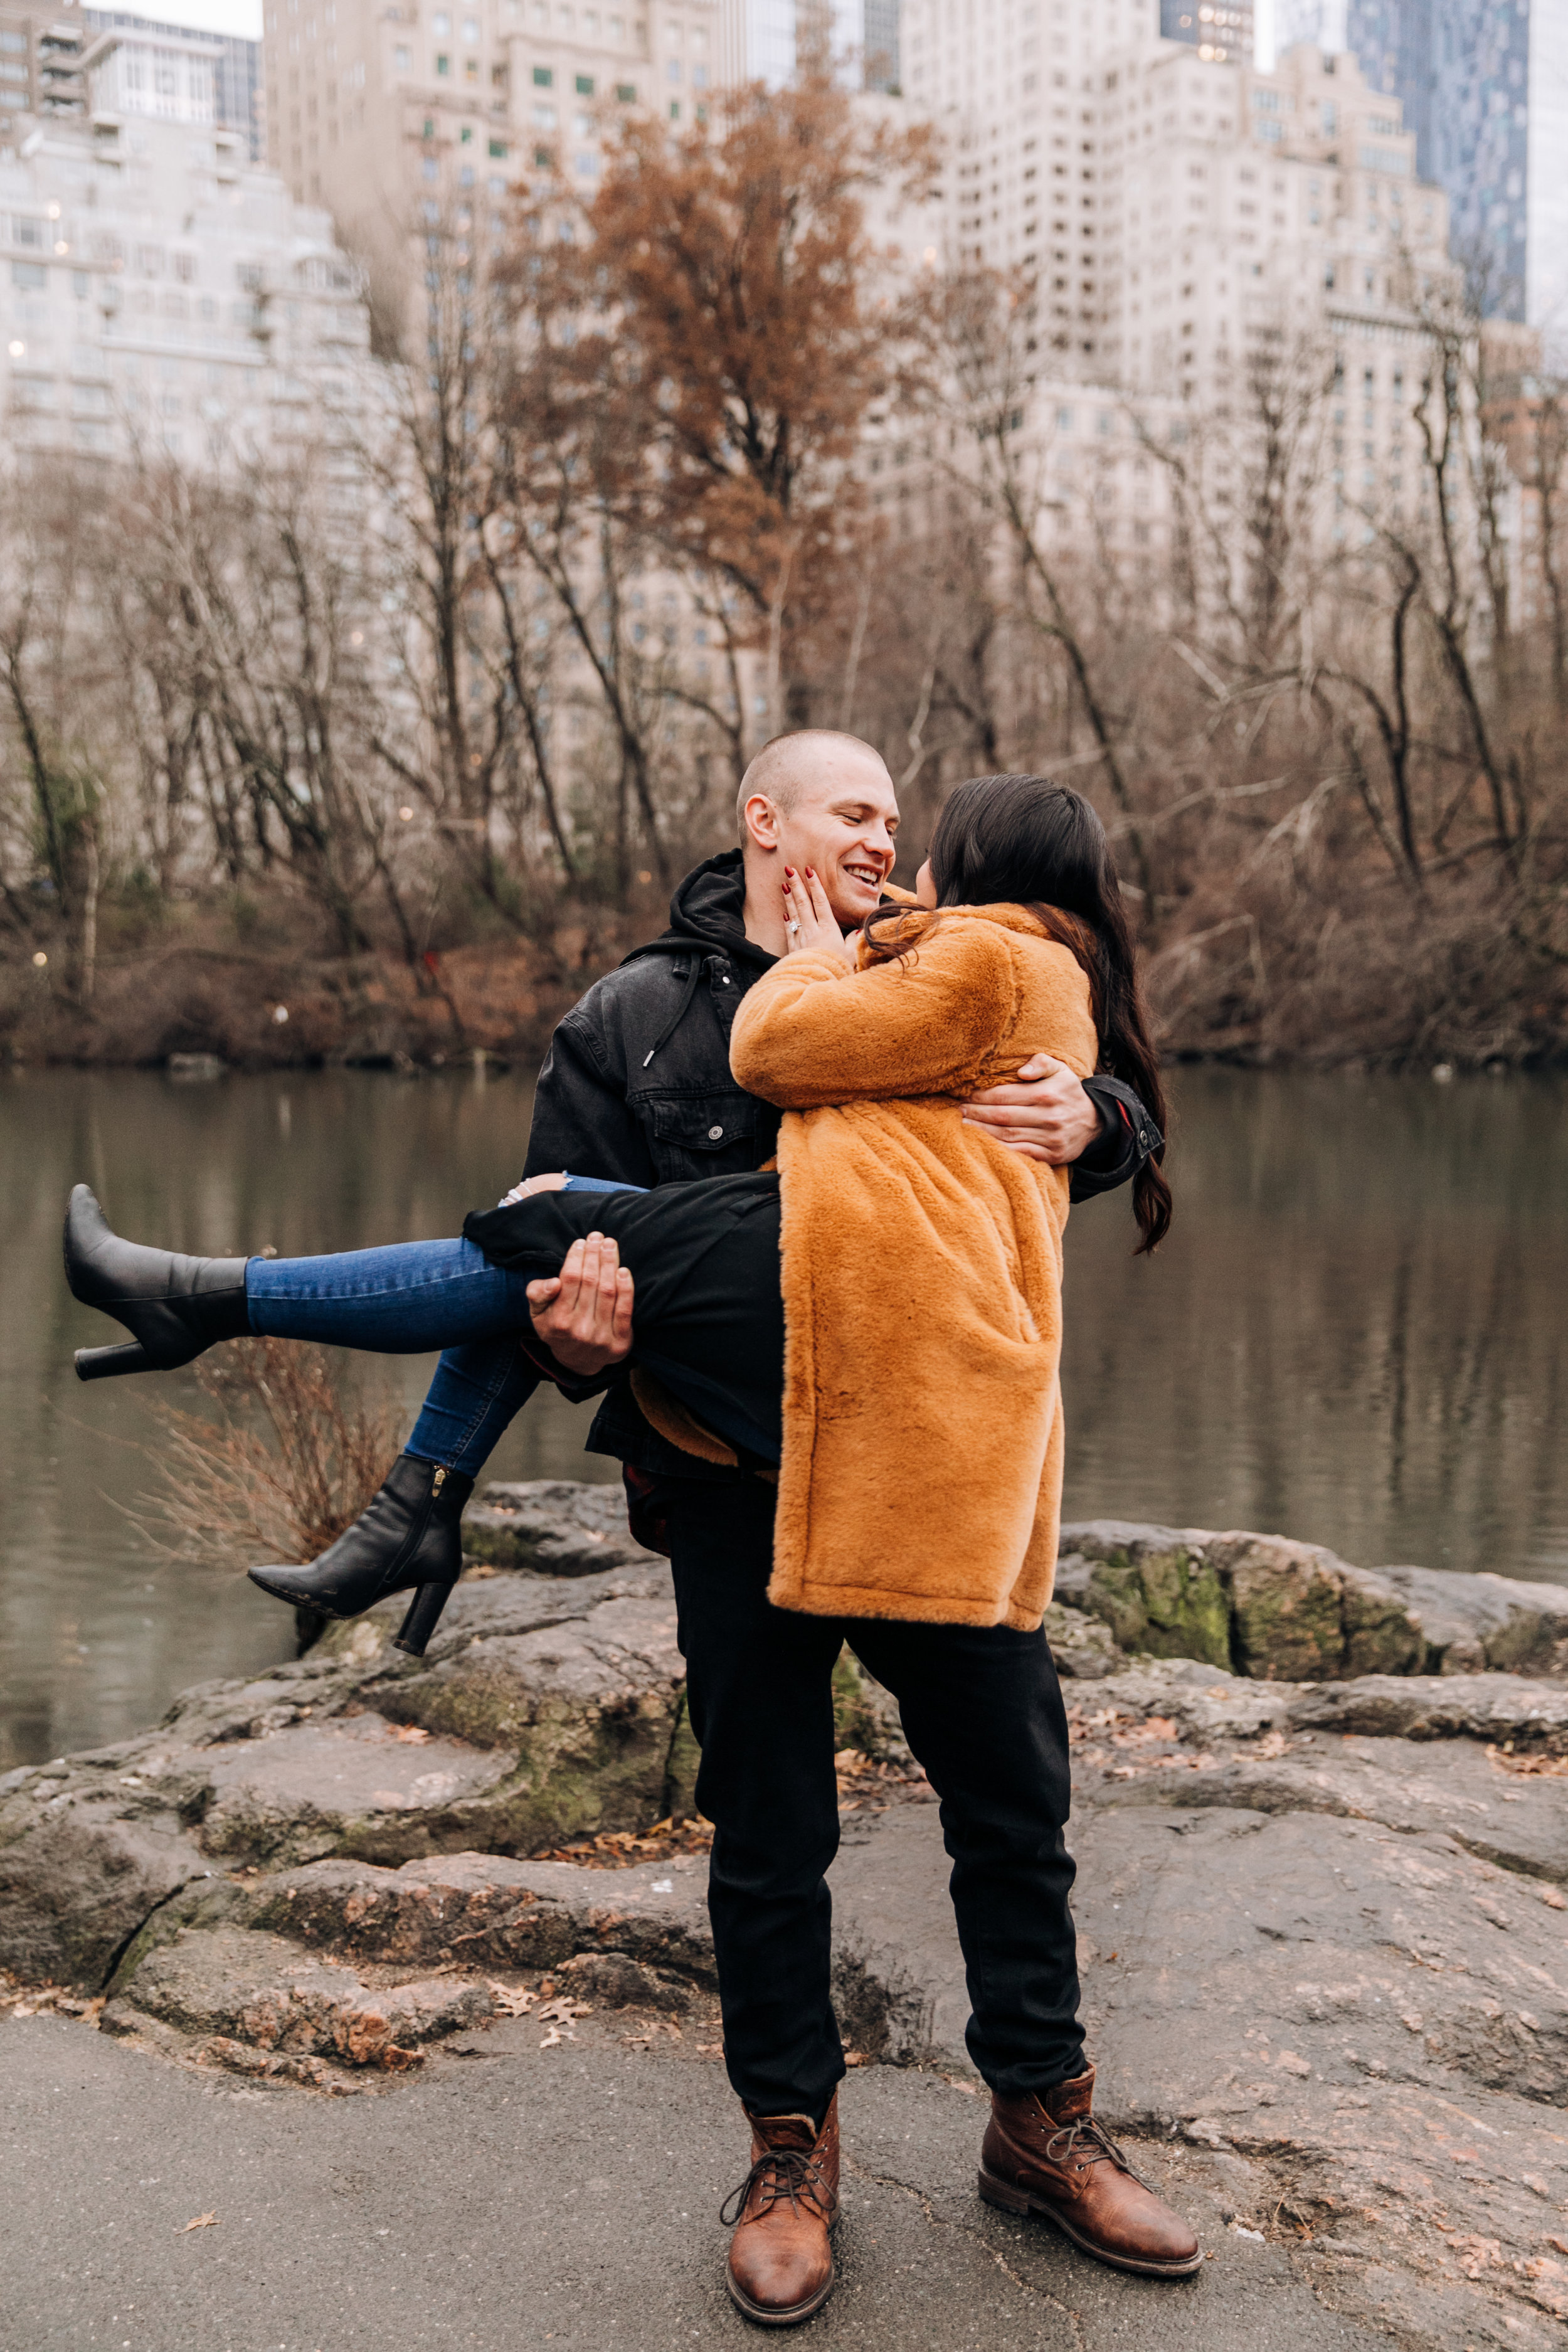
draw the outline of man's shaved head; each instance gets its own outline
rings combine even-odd
[[[785,944],[785,887],[792,874],[816,877],[842,928],[847,930],[876,908],[895,860],[899,815],[893,780],[876,748],[853,736],[837,730],[805,730],[776,738],[763,748],[748,767],[740,790],[738,812],[746,878],[747,933],[779,953]]]
[[[754,756],[742,777],[737,798],[737,824],[743,839],[746,831],[744,813],[748,800],[761,793],[786,814],[797,805],[802,793],[817,782],[826,761],[860,756],[887,772],[881,755],[865,740],[838,730],[809,729],[772,738]]]

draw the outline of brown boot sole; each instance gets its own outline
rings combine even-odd
[[[978,2189],[982,2200],[1001,2210],[1021,2216],[1037,2215],[1052,2222],[1079,2251],[1110,2266],[1149,2277],[1177,2278],[1190,2276],[1201,2268],[1205,2258],[1201,2248],[1189,2257],[1170,2260],[1141,2259],[1111,2252],[1075,2229],[1054,2204],[999,2179],[982,2167],[978,2175]]]

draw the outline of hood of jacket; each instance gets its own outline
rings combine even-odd
[[[771,968],[777,959],[746,936],[743,921],[745,886],[742,851],[737,847],[702,861],[677,887],[670,902],[670,927],[664,934],[633,950],[624,961],[626,965],[643,957],[684,952],[695,946],[705,952],[720,952],[752,967],[753,974]]]

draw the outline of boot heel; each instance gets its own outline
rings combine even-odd
[[[978,2174],[978,2192],[982,2200],[1000,2209],[1016,2214],[1027,2216],[1033,2210],[1031,2200],[1026,2193],[1000,2179],[982,2168]]]
[[[423,1656],[434,1633],[452,1589],[452,1585],[431,1583],[418,1588],[392,1646],[412,1656]]]
[[[74,1362],[77,1377],[83,1381],[157,1368],[140,1341],[131,1343],[75,1350]]]

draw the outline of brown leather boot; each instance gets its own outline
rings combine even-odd
[[[836,2280],[829,2236],[838,2215],[839,2147],[837,2092],[819,2133],[809,2116],[757,2116],[746,2111],[752,2128],[752,2170],[721,2209],[721,2220],[734,2225],[725,2282],[733,2303],[749,2318],[765,2326],[788,2326],[810,2318],[827,2300]]]
[[[1192,2230],[1144,2184],[1091,2113],[1095,2074],[1092,2066],[1082,2075],[1038,2095],[993,2096],[993,2113],[984,2140],[978,2186],[982,2198],[1007,2212],[1044,2214],[1085,2252],[1115,2267],[1150,2276],[1182,2277],[1198,2271],[1204,2259]]]

